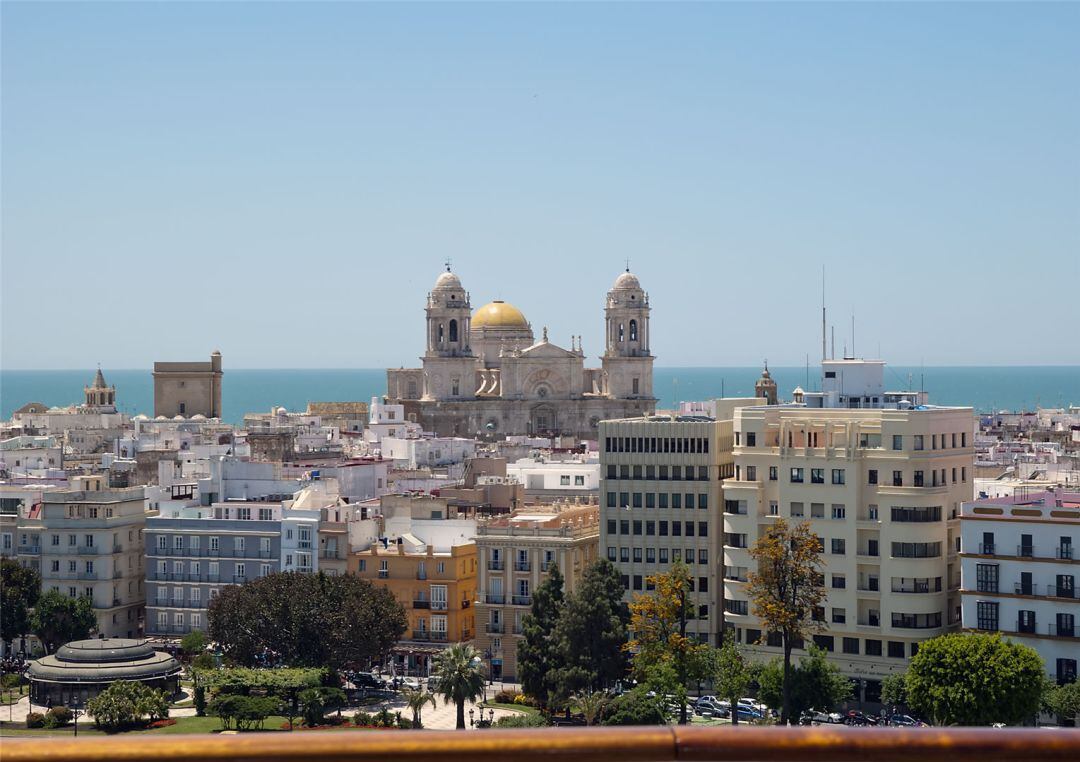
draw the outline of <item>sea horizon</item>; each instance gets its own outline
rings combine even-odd
[[[925,389],[931,404],[972,407],[977,412],[1065,407],[1080,403],[1080,365],[1034,366],[886,366],[886,387],[890,390]],[[275,405],[302,412],[311,401],[368,401],[386,392],[386,370],[381,368],[226,368],[223,381],[223,408],[225,421],[239,424],[246,413],[267,412]],[[660,408],[673,408],[677,402],[717,398],[752,396],[754,384],[761,374],[761,367],[739,366],[667,366],[655,368],[653,390]],[[55,407],[76,404],[83,400],[83,387],[91,382],[97,368],[60,370],[0,369],[0,416],[7,421],[15,410],[32,401]],[[117,387],[117,408],[124,413],[153,415],[153,385],[151,369],[102,369],[107,382]],[[819,367],[793,366],[769,366],[782,399],[789,399],[796,385],[812,392],[820,387]]]

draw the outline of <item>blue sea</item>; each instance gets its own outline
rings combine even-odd
[[[1032,409],[1080,404],[1080,366],[996,367],[886,367],[886,384],[891,391],[905,388],[926,389],[933,404],[970,406],[979,411]],[[381,369],[226,369],[223,384],[223,406],[226,419],[239,424],[246,412],[265,412],[279,404],[294,412],[305,409],[309,401],[366,401],[385,392],[385,371]],[[688,368],[656,368],[653,388],[662,408],[671,408],[676,401],[701,400],[723,396],[751,396],[761,368],[744,367]],[[82,402],[84,386],[92,381],[94,370],[0,370],[0,417],[7,420],[14,410],[31,401],[53,406]],[[153,415],[153,388],[151,370],[104,370],[107,382],[116,386],[118,407],[126,413]],[[811,390],[818,389],[818,370],[811,366],[808,380],[806,368],[783,367],[770,369],[783,398],[789,399],[796,385]]]

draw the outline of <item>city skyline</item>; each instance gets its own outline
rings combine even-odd
[[[423,301],[448,258],[477,306],[497,298],[511,302],[561,346],[580,333],[588,357],[603,351],[603,296],[628,261],[653,301],[652,346],[659,367],[798,366],[820,355],[821,269],[839,357],[856,322],[855,352],[905,366],[1074,365],[1080,354],[1068,345],[1069,304],[1053,286],[1079,278],[1080,110],[1075,98],[1080,8],[1066,5],[824,6],[498,6],[5,4],[3,11],[3,269],[0,365],[6,369],[143,368],[160,359],[198,359],[219,348],[230,368],[376,368],[414,365],[423,348]]]

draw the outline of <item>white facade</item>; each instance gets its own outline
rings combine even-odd
[[[530,491],[539,491],[555,493],[563,492],[571,494],[585,492],[595,493],[599,490],[600,478],[600,459],[592,459],[588,461],[576,460],[548,460],[541,458],[525,458],[506,465],[507,477],[517,481]]]
[[[381,458],[392,461],[397,468],[413,469],[425,467],[436,467],[462,463],[476,454],[476,440],[452,437],[441,437],[417,439],[409,439],[397,437],[384,437],[381,442]]]
[[[966,502],[962,508],[962,616],[964,629],[979,631],[997,631],[1040,652],[1050,679],[1063,683],[1076,679],[1080,652],[1080,596],[1075,585],[1080,574],[1080,493],[1057,490]]]

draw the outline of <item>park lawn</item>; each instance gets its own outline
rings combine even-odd
[[[499,709],[517,712],[526,715],[539,715],[541,711],[537,708],[519,704],[507,703],[487,702],[482,704],[485,708],[489,707]]]
[[[178,717],[175,724],[159,728],[126,731],[115,735],[202,734],[219,732],[221,728],[220,719],[212,716],[200,717]],[[0,737],[66,737],[74,735],[72,725],[52,730],[36,729],[27,729],[24,722],[12,722],[0,722]],[[280,726],[287,722],[287,718],[280,716],[267,717],[262,731],[243,731],[246,732],[280,732]],[[80,722],[79,735],[108,735],[103,731],[93,728],[92,721]]]
[[[26,696],[28,692],[28,685],[22,685],[15,689],[5,689],[0,692],[0,701],[4,704],[13,703]]]

